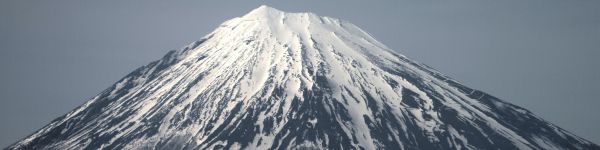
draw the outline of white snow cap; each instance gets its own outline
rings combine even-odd
[[[256,19],[267,18],[271,18],[268,16],[279,15],[286,13],[284,12],[279,10],[268,6],[266,5],[262,5],[257,8],[251,11],[247,14],[242,17],[242,18],[249,19]]]

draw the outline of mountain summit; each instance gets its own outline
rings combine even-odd
[[[228,20],[202,39],[180,49],[168,52],[163,58],[137,69],[79,107],[52,122],[33,134],[9,147],[7,149],[600,149],[600,147],[541,119],[524,109],[498,99],[483,92],[469,88],[422,64],[413,61],[381,44],[366,32],[351,23],[328,17],[321,17],[311,13],[288,13],[266,6],[261,6],[242,17]]]

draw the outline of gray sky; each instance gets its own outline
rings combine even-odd
[[[428,1],[381,1],[365,3],[359,0],[349,1],[298,1],[252,1],[220,2],[192,1],[87,1],[65,0],[42,1],[26,0],[0,0],[0,121],[0,147],[4,147],[30,134],[57,117],[63,115],[97,94],[134,69],[159,58],[169,50],[179,48],[202,37],[227,19],[242,15],[262,4],[266,4],[284,11],[310,11],[321,15],[339,18],[352,22],[375,36],[379,41],[417,61],[425,63],[473,88],[485,91],[504,100],[529,109],[539,116],[595,143],[600,143],[600,117],[599,100],[596,95],[600,92],[600,60],[596,57],[600,56],[600,1],[594,0],[506,0],[500,1],[482,0]]]

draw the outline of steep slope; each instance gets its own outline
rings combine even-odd
[[[468,88],[424,65],[412,61],[388,48],[354,25],[340,20],[308,13],[287,13],[265,6],[261,6],[242,17],[229,20],[201,40],[193,43],[179,50],[169,52],[164,58],[137,69],[97,96],[71,112],[53,121],[42,129],[7,149],[235,149],[243,148],[264,149],[319,148],[324,149],[555,149],[600,149],[597,145],[576,136],[548,123],[524,109],[502,101],[483,92]]]

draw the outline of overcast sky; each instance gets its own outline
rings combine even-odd
[[[552,123],[596,143],[600,143],[600,102],[597,95],[600,91],[600,12],[600,0],[501,0],[407,1],[382,1],[365,3],[361,1],[249,1],[224,2],[147,0],[143,1],[88,1],[66,0],[39,1],[29,0],[0,0],[0,149],[32,133],[56,118],[68,112],[97,94],[134,69],[159,58],[169,50],[179,48],[202,37],[227,19],[240,16],[263,4],[286,11],[310,11],[321,15],[344,19],[357,25],[370,33],[387,46],[417,61],[427,64],[473,88],[482,90],[504,100],[526,108]]]

